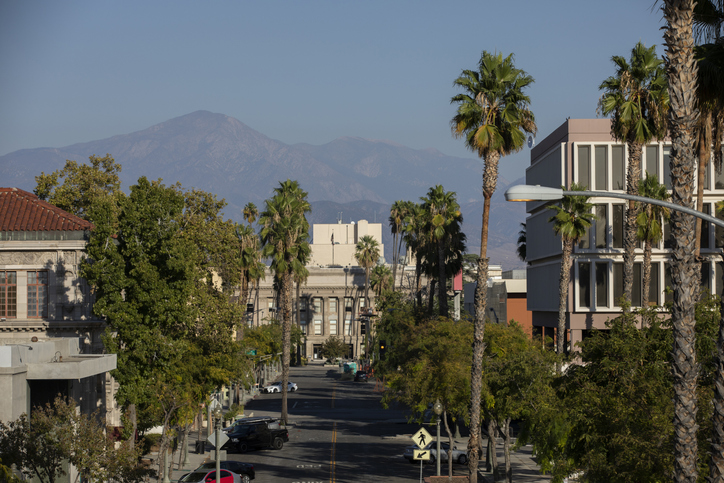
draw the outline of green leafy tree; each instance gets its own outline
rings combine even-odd
[[[673,249],[671,268],[672,285],[674,292],[671,314],[674,337],[672,356],[672,370],[674,377],[675,436],[674,441],[675,464],[674,469],[674,482],[694,482],[698,477],[695,450],[698,444],[697,435],[697,376],[699,368],[695,355],[696,340],[695,325],[695,304],[698,287],[695,253],[695,218],[680,212],[673,212],[671,218]],[[697,82],[697,68],[693,48],[693,20],[694,0],[664,0],[663,11],[666,24],[664,31],[666,72],[669,82],[670,107],[668,116],[670,137],[672,142],[671,156],[672,203],[694,209],[693,199],[696,159],[694,135],[699,116],[694,95]]]
[[[349,353],[349,348],[348,344],[344,342],[344,340],[338,337],[334,336],[330,336],[321,346],[321,352],[323,356],[330,360],[345,356]]]
[[[118,481],[124,483],[132,483],[143,481],[149,472],[138,465],[141,450],[124,447],[116,449],[113,441],[106,432],[106,428],[99,423],[99,413],[81,414],[76,411],[76,402],[58,397],[54,402],[43,407],[35,408],[30,419],[24,413],[18,420],[7,422],[0,422],[0,459],[10,465],[15,464],[27,478],[35,478],[44,483],[51,483],[57,481],[66,474],[67,463],[74,465],[84,479],[95,481]]]
[[[548,220],[553,223],[553,231],[562,238],[562,252],[559,285],[559,305],[557,338],[557,352],[562,355],[565,351],[566,327],[566,308],[572,260],[572,253],[574,245],[585,235],[595,217],[592,213],[592,204],[588,202],[588,196],[564,196],[559,205],[551,205],[550,208],[556,211],[555,215]],[[571,185],[571,191],[582,191],[586,189],[582,186],[575,183]]]
[[[614,139],[626,142],[628,148],[627,193],[631,195],[638,195],[638,188],[641,177],[641,167],[642,147],[653,139],[662,139],[666,136],[668,107],[669,101],[666,77],[662,60],[656,55],[655,46],[647,48],[639,41],[632,49],[630,63],[622,56],[613,56],[612,60],[616,67],[616,74],[606,79],[598,88],[605,92],[600,99],[598,109],[604,116],[611,116],[611,133]],[[627,222],[624,239],[624,295],[630,303],[633,286],[633,269],[634,265],[637,227],[636,220],[640,205],[630,200],[626,215]]]
[[[663,236],[663,220],[668,220],[670,213],[670,209],[657,205],[647,203],[639,213],[637,219],[637,239],[644,242],[643,283],[643,292],[642,303],[643,307],[648,307],[651,278],[651,268],[652,246],[659,243]],[[658,182],[657,176],[647,173],[645,179],[639,181],[639,195],[649,198],[668,202],[669,195],[666,186]]]
[[[393,274],[386,265],[377,264],[372,270],[370,277],[370,288],[374,291],[377,301],[381,298],[384,293],[393,289],[394,281]]]
[[[120,189],[119,174],[121,170],[121,165],[117,164],[108,153],[104,158],[93,155],[89,157],[90,164],[80,164],[75,161],[67,160],[63,169],[55,171],[49,174],[42,173],[36,177],[36,187],[33,192],[41,199],[79,217],[92,221],[89,213],[93,205],[104,199],[109,197],[113,199],[124,196]]]
[[[304,267],[310,256],[309,237],[309,224],[304,214],[312,210],[307,198],[307,193],[300,188],[298,182],[287,180],[274,190],[274,196],[265,202],[265,209],[259,220],[261,227],[262,255],[271,259],[271,268],[280,284],[282,316],[283,361],[282,368],[282,405],[281,420],[287,422],[287,388],[289,373],[291,334],[291,294],[293,274]]]
[[[466,146],[483,158],[483,207],[480,256],[477,271],[477,286],[475,296],[475,325],[472,372],[472,388],[470,442],[471,456],[469,463],[469,476],[471,483],[477,482],[478,447],[479,443],[479,415],[482,373],[482,365],[488,270],[487,249],[490,203],[496,187],[498,174],[498,165],[500,157],[520,151],[525,144],[526,133],[536,134],[537,129],[533,113],[529,108],[530,99],[523,91],[535,81],[532,77],[522,70],[515,67],[512,54],[504,58],[502,54],[483,51],[478,66],[478,70],[463,70],[460,76],[454,81],[454,85],[463,89],[464,93],[454,96],[450,102],[458,104],[457,113],[451,122],[453,133],[456,137],[464,137]]]

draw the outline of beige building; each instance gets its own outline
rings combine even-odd
[[[93,315],[89,285],[80,277],[80,265],[84,256],[90,223],[38,199],[34,194],[14,188],[0,188],[0,420],[9,421],[29,412],[33,406],[52,401],[57,394],[73,397],[79,404],[81,411],[89,413],[98,409],[106,410],[108,424],[119,424],[119,412],[115,405],[109,371],[116,368],[116,356],[104,354],[101,338],[106,326],[105,322]]]
[[[331,336],[339,337],[349,345],[349,358],[364,358],[365,341],[374,338],[374,317],[367,314],[364,295],[365,283],[365,273],[355,260],[355,246],[361,237],[369,234],[380,243],[381,261],[384,248],[381,242],[382,225],[361,220],[357,223],[317,224],[312,226],[313,242],[311,246],[311,258],[308,264],[309,278],[300,288],[298,302],[294,291],[292,322],[299,325],[305,337],[301,353],[310,360],[321,359],[320,350],[322,344]],[[274,289],[274,273],[267,269],[266,277],[251,295],[250,314],[249,324],[253,326],[268,323],[270,319],[277,317],[278,295]],[[374,305],[374,292],[370,290],[370,299]]]
[[[312,235],[311,256],[308,266],[318,266],[323,267],[336,266],[340,267],[357,266],[355,258],[355,247],[362,237],[370,235],[379,243],[379,250],[382,258],[384,251],[384,246],[382,242],[382,223],[370,223],[365,220],[361,220],[356,223],[316,224],[312,225]]]

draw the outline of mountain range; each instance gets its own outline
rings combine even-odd
[[[30,191],[34,189],[36,175],[62,169],[67,159],[83,162],[91,155],[111,155],[122,166],[121,179],[125,190],[142,176],[152,179],[162,178],[167,185],[180,182],[184,188],[194,188],[210,192],[227,201],[226,217],[241,222],[241,209],[248,202],[254,202],[260,209],[280,181],[294,178],[307,193],[312,207],[309,223],[327,223],[356,221],[360,219],[383,223],[383,239],[387,261],[391,259],[392,239],[387,220],[391,204],[397,200],[419,200],[432,186],[440,184],[448,191],[455,191],[464,217],[463,229],[468,237],[468,252],[479,253],[482,209],[482,160],[447,156],[433,148],[417,150],[388,141],[343,137],[319,146],[301,143],[289,145],[258,132],[233,117],[206,111],[196,111],[129,134],[118,135],[105,139],[56,148],[23,149],[0,157],[0,180],[3,187],[15,187]],[[504,202],[503,193],[509,185],[523,183],[500,178],[491,205],[489,245],[488,252],[491,263],[509,269],[525,266],[516,256],[517,235],[525,216],[525,204]]]

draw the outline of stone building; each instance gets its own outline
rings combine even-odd
[[[113,385],[109,371],[116,368],[116,355],[105,355],[101,338],[106,326],[104,321],[93,315],[90,288],[79,274],[91,224],[39,199],[34,194],[15,188],[0,188],[0,421],[13,420],[33,407],[53,400],[57,394],[73,397],[83,412],[89,413],[98,409],[105,411],[108,424],[118,425],[119,417],[112,391]]]

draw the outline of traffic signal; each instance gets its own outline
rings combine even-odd
[[[387,349],[386,341],[380,340],[379,347],[379,356],[380,360],[383,360]]]

